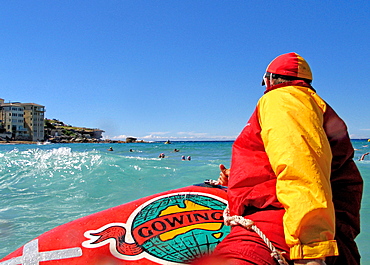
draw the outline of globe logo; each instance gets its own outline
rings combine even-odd
[[[190,262],[195,259],[211,253],[217,245],[229,232],[231,229],[223,224],[223,211],[226,207],[226,202],[222,199],[216,196],[205,193],[198,193],[185,192],[164,195],[151,200],[140,206],[130,216],[126,224],[114,223],[108,224],[97,230],[92,230],[85,232],[85,236],[91,239],[84,242],[82,246],[92,248],[101,246],[109,243],[115,245],[110,247],[112,255],[124,260],[135,260],[143,258],[162,264],[185,264]]]

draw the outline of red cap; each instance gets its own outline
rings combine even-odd
[[[290,53],[282,54],[274,59],[267,67],[266,72],[279,75],[288,76],[305,79],[312,80],[312,73],[308,64],[305,59],[296,53],[292,52]]]

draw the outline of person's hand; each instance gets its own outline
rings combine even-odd
[[[294,260],[294,265],[326,265],[325,261],[321,259],[302,259],[298,260]]]
[[[216,185],[228,186],[228,176],[229,178],[230,169],[228,169],[222,164],[220,164],[220,175],[217,181],[216,180]]]

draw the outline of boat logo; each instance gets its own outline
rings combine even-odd
[[[88,248],[98,248],[109,243],[111,254],[116,257],[125,260],[138,260],[144,258],[162,264],[181,264],[188,263],[198,257],[208,254],[213,251],[216,246],[229,232],[229,228],[223,224],[223,211],[226,206],[226,201],[218,196],[205,193],[185,192],[162,195],[150,200],[137,207],[135,211],[131,214],[126,223],[110,223],[96,230],[85,231],[84,235],[88,240],[82,243],[83,247]]]

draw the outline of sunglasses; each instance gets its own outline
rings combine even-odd
[[[266,72],[263,77],[262,82],[262,84],[260,85],[264,86],[265,84],[264,78],[265,80],[265,78],[269,79],[272,78],[270,77],[275,78],[276,75],[274,74],[272,74],[268,72]]]

